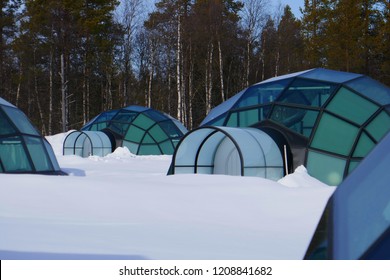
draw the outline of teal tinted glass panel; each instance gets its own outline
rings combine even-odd
[[[130,142],[124,140],[123,142],[123,146],[128,148],[131,153],[137,155],[135,154],[139,154],[138,153],[139,144],[134,143]]]
[[[142,143],[149,144],[155,143],[155,142],[151,136],[147,133],[144,138],[143,137]]]
[[[172,142],[169,140],[159,144],[161,149],[163,153],[164,154],[168,155],[172,155],[174,152],[174,148]]]
[[[35,135],[39,136],[38,132],[30,122],[26,116],[23,112],[15,108],[9,107],[4,106],[3,109],[4,111],[12,121],[15,125],[18,130],[23,133]]]
[[[327,107],[328,110],[360,125],[367,121],[370,117],[372,115],[377,111],[379,107],[366,99],[361,97],[349,90],[343,87],[336,94]]]
[[[238,112],[232,112],[229,116],[228,120],[226,124],[226,126],[233,127],[238,127]]]
[[[51,146],[47,141],[43,141],[44,144],[47,152],[51,161],[51,163],[53,166],[54,170],[59,171],[60,169],[60,167],[57,160],[53,150]]]
[[[309,136],[311,133],[317,119],[318,115],[318,111],[302,109],[300,108],[281,106],[275,106],[271,114],[271,119],[305,136]]]
[[[139,149],[139,155],[161,155],[161,152],[158,146],[159,145],[141,145]]]
[[[24,137],[26,145],[32,159],[35,170],[39,172],[46,171],[53,171],[53,168],[50,162],[48,155],[46,154],[44,146],[42,141],[40,138],[32,137]]]
[[[183,131],[187,130],[186,129],[182,127],[182,130],[178,128],[175,124],[175,123],[170,120],[169,121],[165,121],[158,124],[158,125],[165,133],[167,135],[171,138],[181,138],[183,135]]]
[[[249,110],[241,111],[238,112],[238,126],[241,127],[246,127],[254,124],[260,121],[261,121],[260,110],[259,108]]]
[[[343,181],[343,176],[346,164],[346,160],[329,155],[328,155],[312,151],[309,151],[308,154],[307,165],[308,173],[312,176],[316,178],[329,185],[334,186],[338,185]]]
[[[348,170],[348,174],[352,172],[360,163],[361,162],[357,160],[354,160],[350,161]]]
[[[359,139],[357,146],[353,154],[354,157],[364,157],[374,148],[375,144],[367,135],[366,133],[363,133]]]
[[[349,155],[353,146],[358,133],[358,128],[329,114],[323,114],[317,129],[315,132],[313,140],[310,146],[327,151],[333,152],[342,155]]]
[[[126,134],[125,137],[126,140],[137,143],[140,143],[146,132],[143,130],[139,128],[132,125],[131,125]]]
[[[365,76],[347,83],[348,86],[371,99],[382,105],[390,104],[390,89],[382,84],[370,78]]]
[[[143,114],[141,114],[134,120],[133,124],[137,126],[146,130],[148,129],[155,124],[155,121],[154,121],[148,117]]]
[[[390,117],[387,113],[383,111],[367,126],[367,131],[378,141],[379,141],[387,134],[390,129]]]
[[[227,113],[225,113],[209,121],[205,119],[202,123],[201,125],[207,125],[216,126],[220,126],[224,125],[226,116],[227,116]],[[208,118],[209,114],[206,118]]]
[[[157,143],[161,142],[169,138],[167,134],[163,131],[159,125],[158,124],[154,126],[149,130],[150,135],[155,139]]]
[[[6,116],[2,111],[0,107],[0,135],[3,135],[12,134],[16,132],[12,125],[8,120],[6,117]]]
[[[239,108],[269,103],[274,101],[291,81],[291,79],[284,79],[286,80],[281,80],[277,82],[266,83],[252,86],[248,88],[234,107],[235,108]]]
[[[279,102],[295,104],[299,104],[316,107],[322,107],[337,87],[335,84],[318,82],[309,80],[301,79],[296,79],[289,87],[280,97],[277,101]]]
[[[14,136],[16,137],[12,137],[4,138],[0,139],[0,159],[3,164],[4,168],[4,172],[28,172],[32,171],[32,167],[29,161],[25,150],[23,146],[22,138],[18,136]]]

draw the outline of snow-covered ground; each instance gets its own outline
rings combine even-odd
[[[0,174],[0,259],[188,259],[299,259],[303,257],[327,201],[334,189],[309,176],[304,167],[297,168],[296,172],[276,182],[260,178],[213,175],[182,175],[166,176],[171,160],[171,156],[135,156],[122,148],[103,158],[96,157],[82,158],[75,156],[61,156],[62,144],[65,134],[48,137],[56,153],[60,166],[71,176],[12,175]]]

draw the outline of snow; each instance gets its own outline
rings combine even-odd
[[[309,176],[302,165],[295,172],[276,182],[260,178],[196,174],[166,176],[172,156],[135,156],[124,148],[119,148],[113,153],[105,157],[81,158],[77,156],[62,156],[62,143],[67,134],[46,137],[52,145],[60,165],[70,176],[16,175],[0,174],[0,259],[187,259],[245,259],[302,259],[328,199],[336,188],[328,186]]]

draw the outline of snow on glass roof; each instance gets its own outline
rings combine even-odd
[[[83,131],[103,131],[107,133],[112,134],[120,146],[127,147],[133,154],[142,155],[150,155],[173,154],[175,148],[178,142],[187,131],[181,122],[166,114],[153,109],[140,106],[133,105],[121,109],[108,111],[101,113],[93,119],[82,128]]]
[[[0,173],[31,173],[54,174],[63,174],[58,164],[51,146],[40,134],[37,129],[33,126],[25,114],[16,107],[0,97]]]
[[[269,79],[251,86],[247,88],[220,105],[214,108],[201,124],[201,126],[222,126],[241,127],[256,126],[261,128],[263,124],[274,124],[282,130],[296,133],[306,138],[305,154],[302,161],[311,175],[330,185],[338,185],[360,162],[383,137],[390,129],[390,89],[382,84],[364,75],[318,68]]]

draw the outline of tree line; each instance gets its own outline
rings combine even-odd
[[[0,96],[22,109],[45,135],[79,128],[100,112],[135,104],[155,108],[181,120],[189,129],[196,127],[212,108],[252,84],[271,77],[316,67],[366,74],[390,86],[390,0],[305,0],[298,19],[287,5],[271,9],[268,0],[157,0],[154,8],[147,14],[144,0],[6,0],[0,2]]]

